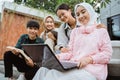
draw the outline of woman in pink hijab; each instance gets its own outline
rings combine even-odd
[[[62,60],[74,62],[78,63],[78,68],[80,69],[73,69],[65,72],[61,72],[57,70],[53,69],[49,70],[49,69],[43,67],[39,69],[35,76],[34,76],[33,80],[106,80],[107,76],[107,65],[110,60],[110,59],[112,55],[112,50],[111,43],[107,30],[104,28],[98,29],[96,28],[97,22],[96,23],[97,17],[96,13],[91,5],[87,3],[80,3],[75,6],[75,12],[77,21],[77,25],[81,26],[80,27],[74,28],[72,32],[71,33],[70,37],[70,41],[68,45],[68,52],[59,54],[56,56],[60,59],[58,60]]]

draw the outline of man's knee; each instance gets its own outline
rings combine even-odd
[[[4,59],[8,58],[9,57],[13,54],[11,51],[6,51],[4,54]]]

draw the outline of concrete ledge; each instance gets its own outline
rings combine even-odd
[[[109,63],[108,66],[108,76],[107,80],[120,80],[120,41],[114,40],[115,41],[111,41],[112,46],[113,50],[112,58]]]
[[[120,64],[120,59],[111,59],[109,63],[110,64]]]
[[[3,9],[5,9],[15,12],[29,16],[40,17],[38,18],[45,19],[43,18],[49,15],[51,15],[55,20],[55,22],[60,23],[61,23],[61,22],[56,15],[45,10],[39,10],[34,8],[30,8],[26,6],[22,5],[19,5],[15,3],[11,2],[5,1],[2,6]]]
[[[111,76],[120,76],[120,59],[111,59],[110,63],[108,65],[108,75]]]
[[[19,77],[20,73],[20,71],[19,73],[15,67],[13,67],[13,77],[17,79]],[[3,74],[5,73],[4,68],[4,62],[2,61],[0,61],[0,73],[4,73]]]
[[[120,41],[111,41],[112,46],[113,50],[112,59],[120,59]]]
[[[112,42],[111,40],[112,47],[120,47],[120,41],[114,40]]]
[[[120,64],[108,64],[108,75],[111,76],[120,76]]]

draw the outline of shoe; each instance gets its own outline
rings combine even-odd
[[[21,73],[18,78],[17,80],[26,80],[24,76],[24,73]]]

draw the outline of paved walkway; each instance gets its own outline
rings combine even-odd
[[[2,73],[0,73],[0,80],[7,80],[4,76],[4,74]]]
[[[0,80],[7,80],[4,76],[4,64],[2,60],[0,60]],[[19,72],[15,69],[17,68],[13,68],[13,75],[16,79],[19,75]]]
[[[4,76],[4,74],[3,69],[4,71],[3,61],[0,61],[0,80],[7,80]]]

